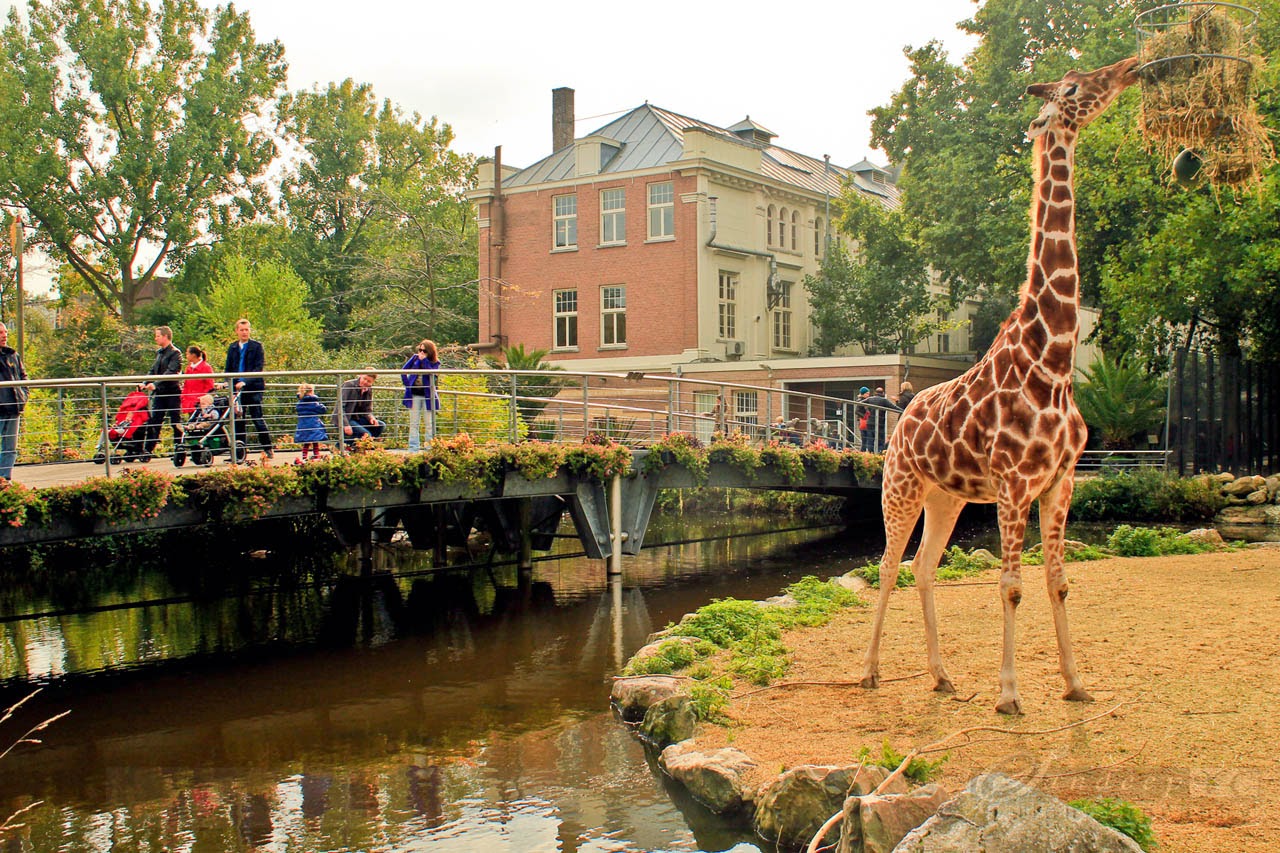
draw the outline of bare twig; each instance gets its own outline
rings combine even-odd
[[[816,853],[820,850],[828,849],[835,845],[819,846],[825,836],[842,818],[844,813],[843,808],[833,815],[819,828],[807,847],[805,853]],[[857,783],[858,777],[864,768],[866,763],[865,756],[859,763],[852,777],[849,787],[846,792],[846,797],[851,796],[853,788]]]
[[[734,699],[742,698],[775,689],[805,686],[823,686],[856,687],[860,685],[860,681],[789,681],[787,682],[780,682],[752,690],[734,694],[729,698]],[[928,674],[927,670],[909,675],[886,679],[881,679],[881,683],[909,680],[922,677]]]
[[[1087,774],[1116,767],[1135,760],[1143,753],[1149,741],[1145,741],[1138,751],[1125,758],[1110,764],[1086,768],[1080,770],[1048,775],[1038,774],[1018,774],[1018,775],[1036,779],[1055,779]]]

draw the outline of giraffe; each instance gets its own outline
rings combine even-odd
[[[1068,589],[1064,568],[1064,529],[1073,486],[1073,473],[1086,439],[1086,427],[1074,403],[1072,376],[1079,329],[1079,304],[1073,178],[1075,143],[1082,128],[1105,110],[1120,92],[1137,81],[1138,61],[1133,57],[1089,73],[1068,72],[1060,82],[1028,86],[1027,93],[1046,100],[1028,133],[1033,142],[1034,182],[1028,274],[1020,299],[986,354],[960,377],[920,391],[909,404],[891,438],[884,457],[882,502],[886,543],[880,566],[880,593],[860,686],[878,687],[879,649],[889,600],[905,546],[923,509],[925,529],[912,565],[925,622],[927,660],[935,691],[955,691],[941,660],[933,593],[936,568],[962,507],[969,502],[996,503],[1001,540],[1000,598],[1004,617],[998,713],[1021,714],[1015,669],[1015,613],[1022,596],[1021,555],[1031,503],[1039,498],[1044,561],[1066,701],[1092,701],[1078,675],[1070,641],[1065,605]]]

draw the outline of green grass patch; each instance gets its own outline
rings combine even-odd
[[[1071,801],[1069,805],[1089,815],[1102,824],[1116,830],[1132,839],[1145,851],[1154,850],[1158,845],[1152,830],[1152,822],[1139,807],[1125,800],[1110,798],[1095,798],[1091,799]]]
[[[930,760],[920,756],[914,757],[904,770],[904,776],[917,784],[925,784],[938,776],[949,757],[949,753],[945,753],[936,760]],[[857,760],[869,766],[880,766],[893,772],[907,756],[893,749],[887,739],[882,742],[879,755],[874,755],[869,747],[861,747],[856,756]]]

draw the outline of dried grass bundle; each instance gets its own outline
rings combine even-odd
[[[1183,148],[1192,150],[1200,162],[1200,176],[1216,185],[1239,185],[1257,180],[1262,170],[1275,160],[1269,133],[1256,113],[1251,82],[1262,66],[1253,43],[1252,12],[1241,8],[1214,3],[1186,3],[1155,10],[1162,15],[1157,19],[1139,17],[1142,94],[1141,131],[1149,149],[1171,161]]]

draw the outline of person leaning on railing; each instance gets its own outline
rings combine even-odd
[[[20,387],[0,388],[0,479],[7,480],[11,478],[16,456],[19,423],[27,398],[27,389]],[[28,379],[21,357],[15,349],[8,346],[8,331],[6,325],[0,322],[0,381],[24,381]]]
[[[340,398],[339,414],[335,412],[335,420],[340,429],[342,439],[348,449],[359,439],[364,437],[379,438],[385,429],[385,424],[374,417],[372,411],[372,388],[376,380],[376,374],[372,368],[366,368],[367,372],[342,384]]]

